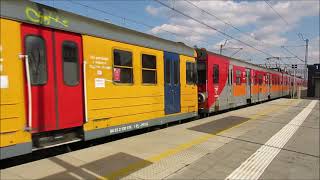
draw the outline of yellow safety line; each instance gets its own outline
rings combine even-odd
[[[233,129],[251,120],[254,120],[261,116],[268,114],[271,112],[276,111],[280,111],[290,106],[298,104],[301,100],[295,100],[294,102],[290,102],[282,104],[280,105],[285,105],[281,107],[275,106],[273,106],[262,112],[254,115],[250,117],[250,120],[243,122],[239,124],[223,130],[215,134],[209,134],[203,135],[195,139],[185,143],[181,144],[176,147],[167,150],[157,155],[150,157],[145,160],[134,163],[131,164],[126,167],[116,171],[108,175],[104,176],[104,179],[116,179],[119,177],[129,175],[128,173],[133,171],[144,167],[148,165],[152,162],[154,163],[159,161],[170,156],[174,155],[191,147],[202,143],[217,135],[222,133],[228,130]]]

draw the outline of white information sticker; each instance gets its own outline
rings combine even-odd
[[[101,75],[100,76],[102,75],[102,71],[101,70],[97,70],[97,75]]]
[[[8,77],[7,75],[1,75],[0,78],[0,88],[9,88],[9,84]]]
[[[95,88],[105,88],[105,79],[103,78],[95,78]]]

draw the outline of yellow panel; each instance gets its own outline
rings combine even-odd
[[[89,36],[83,36],[83,48],[84,58],[87,64],[87,74],[86,78],[87,88],[86,86],[88,105],[88,112],[89,122],[84,125],[84,130],[89,130],[139,121],[151,119],[164,116],[164,101],[163,70],[163,52],[161,51],[145,48],[113,41],[103,39]],[[133,84],[119,84],[112,82],[113,70],[113,49],[119,49],[132,52],[133,61]],[[157,60],[157,85],[146,85],[142,84],[142,65],[141,58],[142,54],[148,54],[156,56]],[[96,80],[103,79],[105,83],[103,87],[96,86]]]
[[[84,58],[87,64],[86,67],[86,85],[89,122],[84,125],[85,131],[89,130],[130,123],[158,118],[165,116],[164,109],[164,76],[163,51],[156,50],[122,43],[84,35],[83,38],[83,48]],[[113,73],[113,49],[118,49],[132,52],[133,62],[133,84],[117,84],[112,81]],[[181,72],[181,113],[192,112],[197,111],[197,85],[187,85],[185,78],[186,61],[190,61],[195,62],[194,57],[180,56]],[[147,54],[156,56],[157,60],[157,85],[148,85],[142,84],[142,62],[141,58],[142,54]],[[95,82],[102,81],[104,85],[100,86]]]
[[[0,41],[0,74],[1,78],[0,97],[0,121],[1,125],[0,132],[0,147],[31,141],[31,137],[30,133],[24,131],[25,124],[26,120],[25,109],[24,84],[23,71],[23,61],[19,59],[19,55],[21,52],[21,42],[20,23],[13,21],[0,18],[0,24],[1,28]]]
[[[197,106],[198,104],[197,84],[187,84],[186,81],[186,62],[194,62],[195,64],[195,58],[182,55],[180,55],[180,72],[181,92],[181,112],[183,113],[192,112],[196,112],[198,108]]]
[[[0,119],[0,132],[3,133],[17,131],[23,128],[21,125],[22,124],[14,123],[15,122],[19,121],[19,117],[17,118],[12,118]]]
[[[155,104],[162,104],[164,100],[164,98],[163,96],[159,96],[147,97],[141,96],[138,101],[136,98],[127,98],[126,101],[121,101],[122,98],[115,98],[92,100],[90,102],[90,106],[89,104],[90,110],[106,109],[117,108],[126,107],[137,106]]]

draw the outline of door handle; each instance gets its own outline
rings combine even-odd
[[[32,97],[31,84],[30,73],[29,60],[28,55],[19,55],[19,56],[20,59],[24,58],[25,60],[25,71],[27,79],[27,85],[28,101],[28,124],[26,128],[27,131],[32,131]]]

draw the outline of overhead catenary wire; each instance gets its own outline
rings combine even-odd
[[[268,0],[264,0],[265,3],[272,9],[274,13],[278,15],[283,22],[285,22],[286,25],[289,26],[289,24],[287,20],[274,9],[270,3],[268,3]],[[294,56],[301,61],[305,62],[303,61],[305,60],[303,60],[296,55],[286,48],[284,47],[286,46],[282,46],[280,47],[284,49],[292,55]],[[302,32],[301,34],[300,32],[296,34],[300,37],[300,34],[302,37]],[[296,46],[298,47],[301,45]],[[287,46],[285,47],[289,47],[290,46]],[[295,47],[293,46],[292,46],[291,47]]]
[[[253,39],[254,40],[259,41],[250,34],[242,31],[242,30],[235,26],[233,24],[223,20],[217,16],[212,13],[211,13],[204,9],[198,6],[194,3],[188,0],[184,0],[184,1],[198,9],[203,12],[213,17],[227,25],[230,26],[238,31],[242,34],[247,36]]]
[[[284,18],[271,6],[272,5],[268,3],[268,0],[264,0],[264,1],[274,12],[276,14],[288,25],[290,24],[284,19],[286,18]]]
[[[183,0],[194,7],[207,14],[213,17],[227,25],[230,26],[238,31],[242,34],[247,36],[256,41],[260,42],[262,42],[258,40],[251,35],[251,34],[244,32],[235,26],[233,24],[223,20],[217,16],[200,7],[194,3],[189,0]],[[286,24],[288,24],[288,23],[274,8],[265,0],[265,1],[279,17],[281,17]],[[306,45],[292,45],[290,46],[285,46],[288,47],[301,47]]]
[[[237,41],[249,47],[266,55],[267,56],[274,56],[269,53],[255,47],[245,42],[230,35],[226,33],[203,22],[191,16],[186,14],[181,11],[174,8],[159,0],[155,0],[153,1],[157,2],[163,6],[164,6],[184,16],[207,27],[214,30],[219,33],[229,38]]]
[[[280,46],[290,54],[294,56],[296,58],[303,62],[304,62],[304,60],[300,58],[296,55],[293,53],[288,49],[284,46]]]
[[[142,25],[149,28],[155,28],[155,26],[147,24],[131,18],[129,18],[122,16],[117,15],[104,10],[99,9],[82,3],[77,2],[79,1],[70,0],[69,2],[80,5],[82,6],[93,10],[98,11],[105,14],[118,18],[124,21],[124,22],[126,21],[134,23],[140,25]],[[188,41],[185,36],[166,30],[159,28],[160,31],[166,32],[175,36],[184,38],[187,42]],[[201,42],[203,42],[207,44],[210,44],[210,42],[202,40],[198,40]]]

